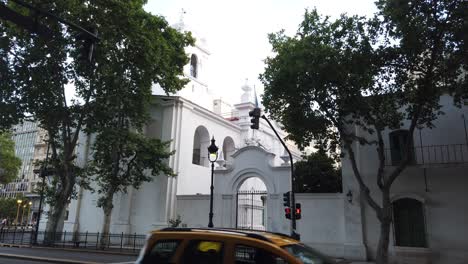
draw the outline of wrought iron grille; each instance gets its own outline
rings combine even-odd
[[[236,218],[236,228],[242,229],[261,230],[267,230],[266,221],[267,213],[266,215],[267,191],[260,191],[252,190],[250,191],[238,191],[237,195]]]

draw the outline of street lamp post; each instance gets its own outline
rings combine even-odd
[[[15,220],[15,226],[19,225],[18,224],[18,220],[20,208],[23,201],[20,199],[18,199],[17,202],[17,212]]]
[[[213,223],[213,193],[214,187],[213,183],[214,169],[214,163],[217,161],[218,157],[218,148],[215,144],[215,141],[214,136],[211,141],[211,145],[208,147],[209,159],[210,163],[211,161],[211,177],[210,196],[210,203],[209,222],[208,227],[211,228],[214,226]]]
[[[32,201],[31,201],[27,204],[29,205],[28,209],[27,222],[27,227],[28,225],[29,224],[31,219],[30,220],[31,213]]]
[[[27,204],[26,202],[23,206],[22,214],[20,224],[20,226],[23,226],[23,222],[25,210],[27,206]]]

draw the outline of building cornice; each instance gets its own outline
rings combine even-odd
[[[241,131],[241,127],[225,119],[221,116],[216,114],[211,111],[184,98],[179,96],[169,96],[153,95],[154,99],[155,98],[159,98],[167,102],[162,105],[167,106],[172,106],[176,102],[181,103],[183,107],[190,110],[194,113],[206,118],[216,123],[225,127],[239,131]],[[159,99],[155,99],[153,103],[158,103],[155,101]],[[171,103],[168,102],[171,101]]]

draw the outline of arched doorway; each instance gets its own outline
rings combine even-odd
[[[236,228],[241,229],[263,230],[267,230],[267,202],[268,192],[265,184],[259,177],[250,177],[243,181],[239,186],[236,197]]]

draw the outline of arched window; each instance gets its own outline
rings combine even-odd
[[[426,247],[425,221],[423,205],[421,202],[415,199],[407,198],[403,198],[393,202],[393,211],[395,240],[396,246],[409,247]]]
[[[230,137],[226,137],[223,142],[223,156],[225,161],[229,161],[232,159],[231,155],[234,154],[235,150],[235,145],[233,139]]]
[[[390,144],[391,156],[392,165],[397,166],[395,165],[399,165],[402,161],[406,159],[407,155],[410,155],[410,159],[413,163],[414,161],[414,155],[413,146],[411,146],[411,149],[409,153],[407,152],[406,145],[410,138],[409,131],[407,130],[398,130],[391,132],[389,135]]]
[[[197,78],[198,76],[198,59],[196,55],[194,54],[192,54],[190,62],[190,73],[192,77]]]
[[[194,164],[208,167],[209,166],[208,153],[207,149],[210,143],[210,140],[208,131],[204,126],[200,126],[195,130],[194,137],[193,150],[192,159],[192,163]]]

